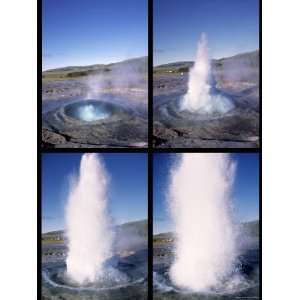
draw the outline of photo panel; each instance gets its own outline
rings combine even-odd
[[[83,299],[87,300],[104,299],[147,299],[148,289],[148,182],[147,166],[148,162],[146,153],[44,153],[42,157],[42,217],[41,256],[40,254],[42,299]]]
[[[157,148],[260,148],[261,96],[260,83],[261,79],[260,58],[260,0],[212,0],[153,0],[153,120],[153,146]]]
[[[39,103],[41,119],[40,142],[43,149],[64,148],[146,148],[148,143],[148,0],[91,0],[87,1],[79,0],[42,0],[42,15],[41,34],[42,38],[41,53],[42,66]]]
[[[260,238],[260,195],[259,186],[260,182],[259,159],[259,153],[155,153],[153,163],[153,299],[179,299],[183,300],[196,299],[260,299],[260,273]]]

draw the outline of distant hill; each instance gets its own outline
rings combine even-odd
[[[154,73],[164,73],[173,72],[177,73],[184,72],[188,72],[191,67],[193,66],[194,62],[192,61],[184,61],[182,62],[177,62],[165,64],[157,66],[154,67]]]
[[[54,236],[61,235],[65,232],[63,230],[59,230],[57,231],[53,231],[41,234],[43,235],[41,236],[46,236],[44,237],[49,236]]]
[[[143,238],[147,238],[148,234],[148,225],[147,220],[141,220],[137,221],[125,223],[121,225],[117,225],[115,229],[117,238],[118,237],[127,236],[134,236]],[[63,239],[64,237],[64,233],[63,229],[58,231],[53,231],[45,233],[42,234],[42,240],[54,240]]]
[[[83,66],[69,66],[61,68],[51,69],[43,71],[42,75],[43,79],[67,79],[78,78],[87,76],[92,75],[103,74],[112,72],[116,70],[134,70],[135,72],[146,73],[148,69],[148,57],[142,57],[138,58],[130,59],[115,63],[105,64],[98,64]]]
[[[243,223],[240,225],[240,229],[242,232],[244,234],[248,236],[257,237],[259,237],[259,230],[260,232],[259,226],[259,222],[257,219],[256,221],[252,221]]]
[[[129,250],[135,248],[144,248],[148,246],[148,224],[147,220],[141,220],[143,221],[130,222],[116,227],[115,238],[114,248],[117,250],[125,250],[125,249]]]
[[[229,57],[218,59],[212,59],[212,69],[218,71],[218,69],[240,66],[246,67],[257,68],[259,67],[259,51],[255,49],[255,51],[239,54]],[[181,73],[188,72],[191,67],[193,66],[194,62],[192,61],[183,61],[181,62],[177,62],[160,65],[154,67],[154,73]]]
[[[218,59],[219,60],[212,60],[213,64],[218,65],[216,66],[221,65],[225,62],[228,64],[233,63],[235,64],[239,62],[249,66],[250,67],[258,67],[259,65],[259,51],[257,50],[253,51],[240,54],[235,55],[230,57]]]
[[[116,229],[116,234],[120,236],[123,234],[125,235],[129,234],[147,238],[148,234],[148,224],[147,220],[141,220],[139,221],[130,222],[117,226]]]

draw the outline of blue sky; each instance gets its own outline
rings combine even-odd
[[[178,61],[194,60],[196,50],[197,42],[202,32],[206,33],[211,56],[214,58],[227,57],[239,53],[254,50],[259,48],[259,0],[154,0],[153,4],[154,8],[154,65]]]
[[[148,21],[147,0],[43,0],[43,10],[42,14],[43,24],[42,29],[43,43],[43,69],[62,67],[73,65],[86,65],[100,63],[108,63],[115,62],[134,57],[146,56],[148,47]]]
[[[147,155],[142,153],[136,154],[111,153],[109,154],[101,154],[107,171],[110,175],[109,204],[109,210],[116,224],[120,224],[125,222],[143,219],[147,219],[148,210],[147,193]],[[42,230],[45,232],[64,228],[64,210],[66,203],[69,188],[70,176],[78,174],[81,154],[61,153],[54,153],[52,154],[43,154],[42,161]]]
[[[259,217],[259,156],[254,153],[242,153],[238,154],[231,154],[231,158],[237,163],[236,174],[232,195],[235,216],[238,221],[246,221],[257,220]],[[154,154],[153,171],[154,176],[153,181],[154,190],[153,193],[153,213],[154,219],[153,221],[154,233],[171,231],[171,225],[169,216],[167,212],[166,201],[166,194],[168,187],[170,170],[177,157],[177,154],[169,154],[162,153],[158,154]]]

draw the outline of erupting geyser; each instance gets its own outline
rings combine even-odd
[[[105,273],[104,263],[111,256],[112,234],[109,216],[107,212],[107,188],[108,178],[102,161],[98,159],[96,154],[84,154],[81,160],[79,177],[70,192],[66,209],[66,230],[68,241],[68,253],[66,261],[67,269],[67,275],[78,284],[82,284],[95,281]]]
[[[232,271],[234,261],[236,257],[235,234],[230,214],[230,193],[235,171],[234,165],[226,154],[208,154],[192,153],[182,155],[178,163],[172,171],[169,193],[169,208],[174,221],[175,237],[175,259],[170,270],[170,277],[174,284],[182,288],[197,292],[204,292],[214,288]]]
[[[78,113],[81,120],[88,121],[88,122],[98,120],[103,119],[108,117],[108,113],[102,111],[98,109],[97,108],[97,107],[91,104],[90,104],[82,106],[78,109]]]
[[[181,110],[187,110],[192,112],[215,113],[224,113],[228,111],[232,108],[231,102],[225,97],[219,94],[212,94],[211,91],[210,77],[211,75],[211,65],[209,57],[206,37],[203,33],[198,45],[195,63],[190,72],[189,76],[188,87],[188,91],[183,97],[181,104]]]

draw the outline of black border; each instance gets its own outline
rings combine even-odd
[[[257,150],[257,152],[259,156],[259,246],[260,250],[259,265],[259,277],[260,275],[259,282],[260,286],[259,287],[259,296],[261,300],[262,298],[262,139],[262,85],[262,0],[256,0],[259,1],[259,65],[259,89],[260,111],[260,146]]]
[[[41,163],[42,151],[41,147],[42,119],[41,99],[42,83],[42,1],[37,0],[37,299],[42,299],[42,273],[41,269],[42,259],[42,223],[41,225],[42,217],[42,209],[41,178]]]
[[[148,215],[148,300],[153,299],[153,162],[153,147],[152,143],[153,121],[153,71],[152,73],[153,67],[153,0],[148,0],[148,152]]]
[[[153,0],[148,0],[148,150],[152,151],[153,147],[152,137],[153,129],[153,100],[152,102],[153,96],[153,71],[152,73],[153,67]]]
[[[150,151],[148,154],[148,299],[153,299],[153,153]]]
[[[260,139],[258,148],[184,148],[154,148],[152,139],[153,125],[153,105],[152,101],[153,97],[153,6],[153,0],[148,0],[148,100],[148,148],[47,148],[42,148],[42,105],[41,101],[42,93],[42,11],[42,1],[37,0],[37,111],[37,207],[37,294],[39,300],[42,296],[41,260],[42,248],[42,243],[41,239],[42,233],[41,227],[42,207],[42,184],[41,180],[42,170],[42,155],[49,153],[82,153],[86,152],[103,153],[148,153],[148,299],[153,299],[153,265],[152,261],[153,251],[153,156],[154,153],[257,153],[259,157],[259,232],[260,260],[259,264],[260,272],[260,298],[262,298],[262,0],[257,0],[259,3],[259,60],[260,64],[259,77],[260,119],[259,129]]]

